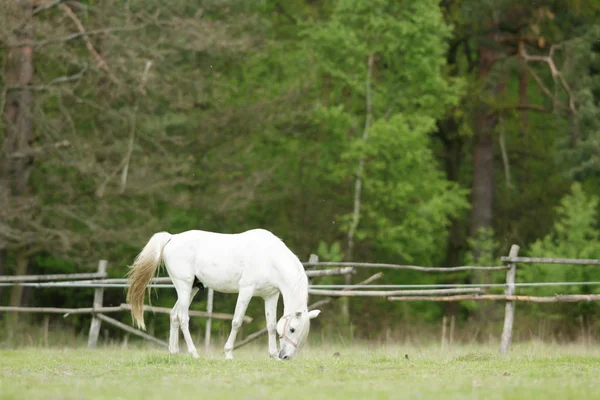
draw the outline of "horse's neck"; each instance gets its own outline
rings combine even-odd
[[[307,309],[308,293],[308,281],[303,270],[300,275],[299,273],[295,278],[290,280],[281,286],[280,289],[283,299],[284,307],[284,316],[294,312]]]

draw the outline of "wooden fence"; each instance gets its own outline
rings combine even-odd
[[[340,298],[358,296],[383,297],[391,301],[438,301],[442,302],[471,300],[482,301],[505,301],[505,313],[499,353],[506,354],[511,344],[514,319],[515,305],[517,301],[544,303],[589,301],[600,301],[600,294],[577,294],[546,296],[515,295],[516,287],[587,285],[600,285],[600,282],[516,282],[517,265],[521,263],[596,265],[600,265],[600,260],[555,258],[518,257],[519,246],[513,245],[508,256],[500,259],[506,265],[492,266],[427,267],[420,266],[374,263],[334,262],[319,262],[315,255],[311,255],[309,261],[304,263],[307,275],[311,281],[308,293],[313,296],[324,296],[326,297],[310,305],[309,309],[320,307]],[[128,287],[126,279],[116,278],[107,279],[107,261],[101,260],[96,273],[16,276],[0,276],[0,286],[18,285],[39,288],[59,287],[80,288],[95,288],[92,307],[81,308],[31,307],[12,307],[0,306],[0,311],[19,312],[59,313],[65,315],[87,313],[93,315],[88,340],[88,348],[96,347],[100,329],[101,321],[163,346],[167,346],[166,342],[105,315],[107,313],[127,311],[131,309],[128,304],[110,307],[103,307],[104,289]],[[343,275],[349,277],[356,272],[356,268],[402,270],[410,270],[431,273],[450,273],[464,271],[479,271],[506,272],[506,281],[502,284],[434,284],[422,285],[406,284],[378,285],[372,283],[381,278],[383,272],[378,272],[362,282],[353,284],[349,278],[344,285],[314,285],[311,280],[325,276]],[[213,312],[214,302],[214,291],[208,289],[207,311],[190,311],[190,316],[207,318],[205,333],[205,351],[209,351],[212,318],[230,320],[234,315]],[[154,288],[174,288],[169,278],[153,278],[150,286]],[[236,344],[234,348],[239,348],[265,334],[267,329],[262,329],[250,335]],[[170,308],[144,306],[146,311],[169,314]],[[486,289],[504,287],[504,294],[487,294]],[[446,341],[447,320],[444,316],[442,342]],[[454,331],[454,319],[451,319],[450,331]],[[249,322],[253,319],[246,316],[243,322]],[[314,270],[315,267],[330,268]]]
[[[112,288],[128,288],[127,279],[119,278],[107,278],[107,260],[100,260],[97,273],[51,274],[19,276],[0,276],[0,286],[12,286],[19,285],[24,287],[41,288],[95,288],[92,307],[76,308],[42,307],[22,307],[0,306],[0,312],[35,313],[61,314],[65,317],[74,314],[91,314],[92,318],[88,338],[88,348],[95,348],[97,344],[102,321],[103,322],[153,342],[161,346],[167,347],[168,343],[153,336],[143,331],[132,327],[106,315],[108,313],[131,311],[130,304],[123,304],[107,307],[103,305],[104,290]],[[213,312],[214,296],[214,291],[209,287],[207,297],[207,311],[189,310],[190,317],[201,317],[206,318],[205,343],[205,351],[209,352],[212,319],[233,320],[233,314],[219,313]],[[354,273],[354,267],[340,267],[327,269],[306,271],[307,277],[312,278],[340,275],[346,275]],[[151,288],[174,288],[169,277],[153,278],[150,285]],[[171,308],[150,306],[145,305],[143,310],[152,312],[170,314]],[[244,323],[252,322],[252,317],[244,316]]]

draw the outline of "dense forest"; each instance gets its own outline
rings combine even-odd
[[[154,232],[196,229],[232,233],[259,227],[273,231],[304,261],[314,252],[321,260],[402,263],[427,266],[498,265],[513,243],[521,246],[521,255],[600,258],[600,2],[596,0],[287,0],[236,1],[232,0],[0,0],[0,261],[0,275],[95,271],[99,259],[109,260],[109,276],[122,278],[138,252]],[[356,299],[350,300],[352,334],[365,339],[404,333],[437,324],[442,315],[454,314],[473,339],[502,319],[501,303],[392,303],[382,299]],[[550,323],[553,335],[570,338],[584,329],[595,334],[598,305],[573,303],[564,305],[517,306],[517,316],[529,322],[517,326],[522,338],[538,330],[539,322]],[[0,305],[89,306],[91,290],[0,288]],[[532,265],[519,267],[517,281],[600,281],[600,271],[593,267]],[[379,283],[504,282],[504,274],[427,275],[415,272],[387,271]],[[519,294],[594,293],[598,287],[582,285],[562,288],[518,289]],[[314,326],[324,332],[343,332],[335,305]],[[73,316],[58,322],[78,332],[87,329],[89,318]],[[232,312],[236,296],[216,294],[216,311]],[[264,322],[261,300],[253,300],[248,311],[259,328]],[[172,307],[175,294],[163,290],[152,303]],[[149,315],[152,328],[166,332],[169,318]],[[123,291],[106,292],[105,305],[123,303]],[[206,296],[198,296],[191,308],[204,309]],[[319,283],[341,283],[344,278],[325,278]],[[21,317],[34,325],[42,316]],[[213,329],[227,332],[227,324],[216,323]],[[198,320],[192,328],[204,329]]]

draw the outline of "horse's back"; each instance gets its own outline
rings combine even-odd
[[[220,233],[198,230],[191,230],[172,235],[172,241],[177,242],[184,246],[189,246],[197,249],[232,250],[257,249],[267,247],[278,248],[287,248],[279,238],[269,231],[264,229],[254,229],[239,233]]]
[[[205,286],[211,287],[218,291],[227,292],[237,292],[240,286],[245,282],[262,284],[275,278],[273,272],[278,269],[297,268],[291,264],[300,263],[297,258],[277,236],[265,229],[253,229],[242,233],[232,234],[219,233],[197,230],[192,230],[173,235],[171,240],[164,250],[164,259],[171,278],[189,279],[195,275]]]

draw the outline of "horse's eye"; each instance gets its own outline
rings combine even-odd
[[[295,332],[295,329],[294,328],[290,328],[290,332],[293,333]]]

